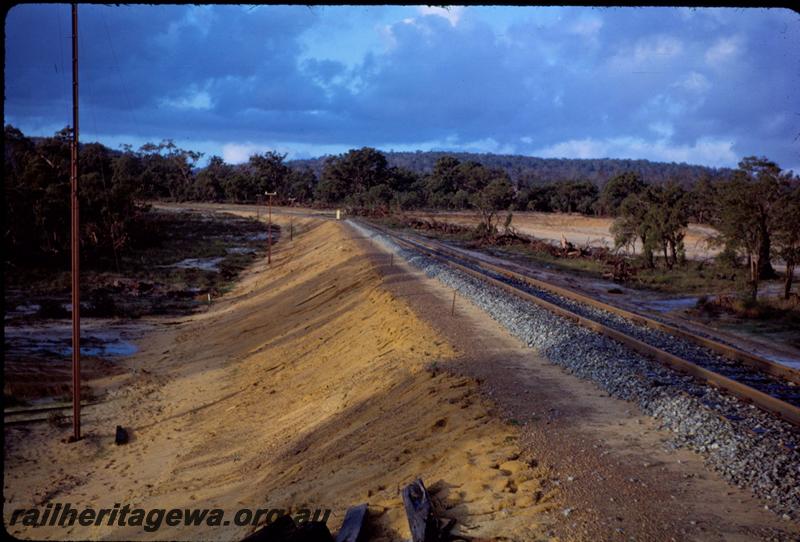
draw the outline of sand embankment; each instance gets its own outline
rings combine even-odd
[[[406,300],[395,298],[382,287],[379,274],[345,224],[294,218],[295,241],[282,240],[275,248],[271,270],[260,260],[232,292],[205,311],[154,331],[141,342],[142,351],[124,363],[128,375],[122,385],[116,376],[104,402],[85,410],[85,439],[72,445],[59,442],[71,432],[45,424],[5,427],[5,522],[14,509],[51,503],[110,508],[116,503],[144,508],[223,508],[230,517],[240,508],[332,508],[329,526],[336,530],[348,506],[368,502],[379,530],[374,539],[409,539],[399,488],[420,476],[435,490],[463,531],[472,536],[503,535],[515,540],[541,536],[543,511],[556,505],[555,495],[539,489],[544,473],[520,460],[516,444],[517,428],[493,418],[471,380],[431,370],[431,363],[456,357],[455,350],[409,310]],[[231,525],[220,527],[165,527],[151,534],[134,527],[8,528],[10,533],[27,538],[76,539],[168,539],[235,540],[253,529]],[[116,424],[131,428],[132,441],[123,447],[113,445]]]

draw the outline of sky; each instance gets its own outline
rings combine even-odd
[[[178,145],[239,164],[253,154],[275,149],[291,158],[308,158],[370,145],[385,151],[445,150],[567,158],[628,158],[733,168],[744,155],[766,156],[785,168],[800,172],[800,14],[785,9],[721,8],[654,8],[354,6],[135,5],[129,6],[81,5],[79,9],[80,128],[82,141],[99,141],[111,147],[172,139]],[[71,123],[71,21],[69,4],[25,4],[12,7],[5,20],[5,87],[4,120],[30,135],[50,135]]]

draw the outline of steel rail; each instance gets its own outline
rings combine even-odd
[[[615,314],[635,323],[682,338],[695,344],[717,352],[728,358],[742,363],[762,372],[800,385],[800,370],[795,369],[747,352],[707,337],[700,336],[652,318],[603,302],[570,289],[555,285],[515,271],[478,259],[461,250],[415,235],[417,243],[424,245],[430,250],[436,250],[466,260],[475,265],[514,280],[520,281],[539,289]],[[397,236],[397,232],[389,232],[384,228],[369,224],[383,232]]]
[[[573,312],[478,270],[455,262],[451,258],[459,258],[487,271],[491,271],[509,279],[513,279],[579,302],[617,314],[635,322],[688,339],[694,337],[707,343],[699,343],[718,351],[719,346],[726,351],[739,352],[739,356],[733,358],[762,371],[774,363],[740,351],[712,340],[694,336],[684,331],[630,312],[609,305],[576,293],[477,259],[467,254],[461,253],[427,240],[412,240],[379,226],[370,223],[365,225],[377,230],[403,245],[423,253],[462,272],[498,287],[514,295],[543,307],[560,316],[573,321],[582,326],[605,335],[650,358],[722,390],[775,415],[796,426],[800,426],[800,408],[747,385],[639,340],[599,322]],[[780,367],[789,371],[768,372],[774,376],[789,375],[794,378],[798,377],[797,372],[788,367]],[[747,360],[752,358],[759,361],[751,365]]]
[[[72,406],[72,402],[62,404],[31,407],[11,407],[3,410],[4,416],[12,416],[35,413],[70,409]],[[81,401],[81,407],[84,407],[99,404],[99,402],[93,402]]]
[[[569,289],[554,285],[524,274],[517,272],[471,257],[465,253],[443,247],[442,251],[451,253],[456,257],[468,259],[477,263],[483,268],[566,298],[615,314],[635,323],[647,327],[679,337],[695,344],[717,352],[728,358],[742,363],[764,373],[787,380],[796,384],[800,384],[800,371],[741,350],[707,337],[700,336],[652,318],[611,305]]]

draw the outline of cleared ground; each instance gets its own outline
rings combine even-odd
[[[613,219],[572,214],[528,212],[514,212],[512,226],[520,232],[540,239],[560,242],[563,236],[570,242],[577,246],[604,246],[610,248],[614,248],[614,239],[610,229]],[[707,238],[716,232],[710,227],[691,223],[686,231],[685,244],[687,257],[693,259],[706,259],[718,253],[719,249],[708,245]],[[428,218],[464,225],[476,225],[479,220],[476,213],[463,212],[409,212],[409,216]]]

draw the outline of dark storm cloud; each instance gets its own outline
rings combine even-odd
[[[620,155],[731,166],[745,154],[765,154],[792,168],[800,165],[796,139],[800,124],[800,16],[787,10],[594,9],[553,8],[455,9],[428,15],[407,7],[401,16],[387,8],[321,8],[262,6],[252,10],[236,6],[81,6],[81,85],[85,124],[98,133],[156,139],[163,137],[243,145],[249,142],[295,143],[306,150],[334,146],[432,147],[569,156]],[[6,20],[6,116],[28,130],[44,130],[69,123],[69,10],[67,6],[16,6]],[[324,46],[308,51],[309,36]]]

